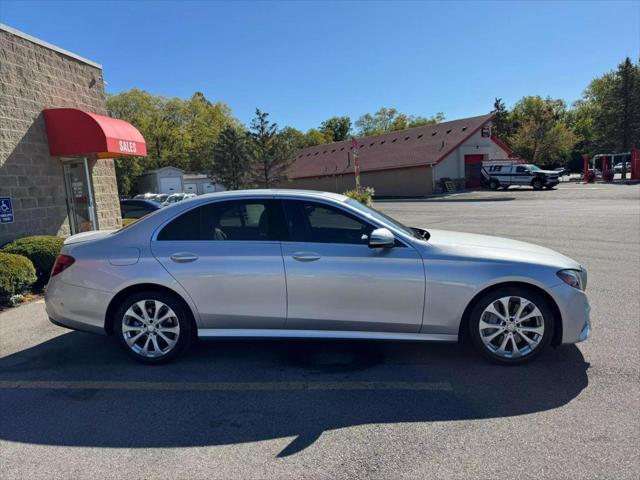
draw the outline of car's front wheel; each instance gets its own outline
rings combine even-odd
[[[532,183],[532,186],[534,190],[540,190],[542,189],[544,185],[543,181],[539,179],[535,179]]]
[[[475,347],[485,357],[495,362],[506,364],[516,364],[528,361],[540,354],[549,344],[553,335],[554,325],[554,316],[545,298],[533,290],[509,287],[495,290],[484,295],[473,308],[469,320],[469,331]]]
[[[114,330],[121,345],[130,356],[143,363],[154,364],[166,362],[174,358],[184,351],[189,345],[192,334],[191,321],[182,303],[172,295],[153,291],[136,293],[125,299],[116,311],[114,319]]]

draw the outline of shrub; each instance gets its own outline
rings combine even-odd
[[[27,258],[23,256],[9,253],[0,252],[0,302],[6,302],[13,297],[21,294],[37,280],[36,271],[32,262]]]
[[[18,239],[6,245],[2,249],[3,252],[21,255],[28,258],[33,264],[35,268],[37,277],[36,287],[42,287],[47,283],[52,268],[56,258],[60,251],[64,240],[62,238],[53,236],[31,236]]]
[[[125,227],[137,221],[139,219],[131,218],[123,218],[122,221],[122,226]]]
[[[373,197],[375,193],[374,189],[371,187],[367,187],[358,192],[355,190],[351,190],[344,192],[344,195],[350,198],[354,199],[367,206],[370,207],[373,205]]]

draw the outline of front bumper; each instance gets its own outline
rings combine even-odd
[[[68,284],[55,278],[48,283],[45,294],[45,305],[47,314],[51,322],[59,326],[94,333],[106,335],[105,325],[106,311],[112,297],[112,293]]]
[[[560,311],[562,319],[562,335],[561,344],[567,344],[578,343],[586,340],[590,337],[592,329],[590,314],[591,308],[587,296],[584,292],[563,283],[555,287],[550,290],[551,295],[553,296]]]

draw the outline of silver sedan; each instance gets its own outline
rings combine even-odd
[[[344,196],[327,193],[287,190],[253,190],[210,194],[187,200],[160,210],[121,230],[88,232],[68,237],[53,269],[46,293],[46,308],[52,323],[75,329],[116,336],[124,349],[134,358],[146,363],[160,363],[178,356],[197,337],[261,337],[332,338],[454,342],[467,337],[484,357],[508,365],[533,359],[551,344],[583,342],[590,335],[589,304],[585,294],[587,271],[579,263],[550,249],[502,238],[404,226],[399,222]]]

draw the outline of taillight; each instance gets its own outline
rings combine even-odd
[[[51,272],[51,276],[54,276],[60,273],[72,265],[76,260],[71,256],[62,254],[57,257]]]

